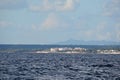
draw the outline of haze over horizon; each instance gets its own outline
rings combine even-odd
[[[77,40],[92,41],[103,41],[101,40],[107,41],[111,41],[120,42],[120,0],[0,0],[0,44],[47,44],[59,42],[64,41],[71,39]]]

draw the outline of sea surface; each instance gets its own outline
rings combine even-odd
[[[120,50],[120,46],[99,46],[95,45],[91,46],[83,45],[82,46],[76,45],[36,45],[0,45],[0,80],[120,80],[120,54],[98,54],[94,52],[94,50],[99,49],[105,49]],[[73,54],[47,53],[48,54],[42,53],[29,53],[39,50],[43,50],[51,48],[55,48],[58,47],[70,47],[72,48],[79,47],[88,49],[93,50],[92,53],[84,54]]]

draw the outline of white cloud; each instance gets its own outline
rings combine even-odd
[[[116,16],[120,15],[120,0],[109,0],[109,2],[107,2],[104,4],[104,8],[105,12],[104,15],[109,16]]]
[[[37,28],[37,26],[33,24],[32,25],[32,29],[36,30]]]
[[[40,2],[43,4],[35,5],[37,4],[31,5],[30,6],[30,10],[35,11],[69,11],[75,9],[75,7],[79,2],[81,0],[45,0]]]
[[[17,9],[26,8],[27,6],[27,0],[0,0],[0,9]]]
[[[117,40],[116,41],[120,41],[120,24],[119,23],[120,23],[120,0],[108,0],[104,6],[104,15],[107,16],[109,18],[109,21],[108,21],[109,23],[108,24],[109,26],[107,26],[108,29],[110,28],[113,30],[111,32],[110,34],[111,35],[111,39]],[[111,25],[109,25],[110,23]],[[112,22],[112,24],[111,23]],[[111,26],[112,25],[112,26]]]
[[[99,23],[94,31],[93,31],[96,37],[96,39],[101,40],[111,40],[113,33],[112,34],[110,30],[109,32],[109,28],[111,27],[108,27],[108,23],[106,22],[102,22],[100,23]]]
[[[35,11],[44,11],[51,10],[51,7],[49,3],[49,0],[45,0],[40,2],[43,4],[36,5],[32,5],[30,4],[29,6],[30,10]]]
[[[106,32],[104,33],[98,33],[96,36],[97,40],[111,40],[111,33],[110,32]]]
[[[13,25],[11,22],[4,21],[0,21],[0,27],[5,27]]]
[[[40,24],[36,24],[38,25],[34,24],[32,26],[33,29],[46,30],[59,30],[64,28],[64,29],[70,25],[65,21],[63,20],[58,16],[54,13],[49,13],[51,14],[48,14],[47,18]]]
[[[60,21],[59,20],[56,16],[55,14],[49,14],[47,18],[42,24],[42,26],[41,24],[42,28],[46,29],[50,29],[53,28],[58,27]]]
[[[117,39],[120,43],[120,23],[118,23],[117,25],[116,23],[116,27],[115,25],[116,29],[115,33],[116,35],[116,41]]]
[[[119,41],[120,43],[120,31],[117,31],[116,35],[117,41]]]
[[[66,0],[66,3],[62,6],[57,9],[64,11],[65,10],[73,10],[74,8],[74,1],[72,0]],[[56,7],[57,7],[57,6],[56,5]]]
[[[109,27],[111,26],[108,27],[108,23],[104,22],[102,22],[98,24],[96,25],[98,26],[90,28],[86,30],[83,30],[78,33],[77,32],[77,37],[79,37],[86,40],[108,40],[106,41],[110,40],[113,40],[113,38],[116,38],[116,35],[115,34],[116,32],[114,27]],[[113,29],[113,32],[110,32],[112,31],[108,28],[111,28]],[[115,40],[118,41],[116,39]]]

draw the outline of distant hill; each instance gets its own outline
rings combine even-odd
[[[108,41],[103,40],[101,41],[89,41],[79,40],[75,40],[71,39],[66,41],[60,42],[59,42],[56,44],[63,45],[120,45],[120,42]]]

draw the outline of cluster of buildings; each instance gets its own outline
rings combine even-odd
[[[39,51],[35,52],[38,53],[81,53],[86,52],[86,49],[84,48],[78,48],[80,47],[72,48],[65,47],[63,48],[51,48],[47,50]]]
[[[97,50],[97,53],[106,54],[120,54],[120,51],[118,50]]]
[[[52,48],[51,47],[50,52],[59,52],[72,53],[76,53],[85,52],[87,50],[84,48],[78,48],[80,47],[76,48],[70,48],[64,47],[66,48]]]
[[[102,49],[104,50],[99,49],[101,50],[97,49],[99,50],[92,49],[94,50],[82,48],[78,47],[74,48],[65,47],[63,48],[52,48],[44,50],[36,51],[36,53],[91,53],[104,54],[120,54],[120,51],[118,50],[112,50],[110,49],[111,50],[107,49],[109,50],[104,49],[106,50]]]

